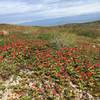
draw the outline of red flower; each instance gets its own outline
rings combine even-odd
[[[64,47],[62,48],[60,49],[62,50],[68,50],[68,48]]]
[[[78,72],[80,72],[81,68],[79,67],[78,67],[74,69]]]
[[[8,43],[7,48],[8,49],[10,49],[11,46],[10,43]]]
[[[81,74],[81,78],[84,80],[87,80],[87,77],[86,73],[82,72],[79,74]]]
[[[77,51],[77,48],[71,48],[70,50],[74,52],[75,51]]]
[[[16,57],[16,51],[14,50],[12,54],[13,59],[17,58]]]
[[[70,52],[65,53],[69,56],[71,56],[73,54]]]
[[[87,72],[88,77],[90,77],[94,74],[92,72]]]
[[[47,84],[44,85],[45,88],[50,89],[49,85]]]
[[[20,48],[18,46],[17,51],[19,56],[20,50]]]
[[[61,64],[58,60],[57,62],[57,66],[61,66]]]
[[[56,53],[58,56],[62,56],[62,52],[58,51]]]
[[[100,67],[100,64],[95,64],[95,66]]]
[[[6,51],[7,50],[7,46],[6,43],[3,47],[3,51]]]
[[[77,63],[80,63],[80,60],[76,59],[73,60]]]
[[[68,59],[66,57],[62,57],[62,59],[66,62]]]
[[[12,42],[12,48],[15,48],[15,44],[16,43]]]
[[[63,72],[64,72],[65,69],[64,66],[61,66],[60,71]]]
[[[50,58],[51,56],[48,52],[46,55],[47,58]]]
[[[0,62],[2,62],[4,58],[1,56],[0,57]]]
[[[43,93],[44,91],[44,89],[40,88],[39,87],[38,92]]]
[[[91,66],[89,63],[86,67],[86,68],[90,68]]]
[[[34,82],[32,85],[32,88],[35,88],[36,86],[36,84]]]
[[[59,79],[61,75],[60,72],[57,72],[57,73],[56,75]]]
[[[52,89],[52,93],[55,97],[57,93],[55,89],[53,91]]]

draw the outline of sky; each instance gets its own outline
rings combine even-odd
[[[100,0],[0,0],[0,23],[18,24],[29,24],[31,23],[33,25],[46,25],[63,24],[64,22],[69,23],[74,23],[87,21],[100,20]],[[46,23],[43,23],[44,22]]]

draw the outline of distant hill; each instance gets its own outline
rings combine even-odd
[[[68,24],[73,23],[83,23],[90,22],[98,20],[100,20],[100,13],[92,13],[94,14],[89,14],[74,16],[65,17],[55,18],[51,18],[42,20],[38,20],[29,22],[21,23],[21,25],[25,25],[34,26],[32,25],[36,26],[40,26],[38,25],[43,26],[49,26],[62,25],[68,23]]]
[[[7,30],[11,32],[21,33],[26,31],[30,33],[44,33],[53,32],[60,33],[58,32],[63,33],[67,33],[65,32],[73,33],[84,36],[93,37],[95,37],[100,36],[100,20],[97,21],[84,23],[71,24],[73,23],[69,24],[67,24],[55,26],[47,27],[49,26],[43,26],[45,27],[41,26],[40,27],[38,26],[21,26],[17,25],[3,24],[0,25],[0,30]]]

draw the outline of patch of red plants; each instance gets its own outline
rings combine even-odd
[[[85,80],[87,80],[91,78],[95,75],[96,75],[95,68],[100,67],[100,64],[99,63],[95,63],[95,64],[89,61],[84,56],[83,59],[81,54],[82,48],[81,49],[76,47],[74,48],[69,48],[65,47],[58,50],[53,50],[49,48],[44,50],[40,50],[37,48],[36,47],[34,51],[32,48],[34,45],[42,46],[46,44],[42,41],[36,41],[33,43],[32,41],[28,41],[22,40],[17,39],[15,35],[14,35],[10,38],[12,38],[12,42],[9,41],[8,43],[5,42],[3,46],[0,46],[0,62],[3,62],[4,58],[5,59],[7,58],[3,55],[5,51],[6,52],[12,51],[11,52],[10,54],[9,52],[9,57],[13,58],[12,59],[12,61],[16,59],[20,52],[24,55],[28,54],[29,56],[31,55],[35,58],[35,62],[37,63],[34,63],[38,66],[40,65],[44,67],[49,68],[52,72],[53,68],[56,72],[56,75],[55,76],[59,78],[61,78],[63,76],[67,77],[65,76],[68,74],[68,70],[67,68],[71,66],[72,66],[74,70],[73,71],[80,76],[80,79]],[[56,95],[56,93],[57,92],[53,91],[53,94]]]

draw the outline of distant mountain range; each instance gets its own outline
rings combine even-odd
[[[22,23],[20,25],[34,26],[51,26],[60,25],[74,23],[83,23],[95,21],[100,20],[100,13],[96,13],[92,14],[80,15],[79,16],[67,17],[58,18],[50,19],[41,20],[28,22]]]

